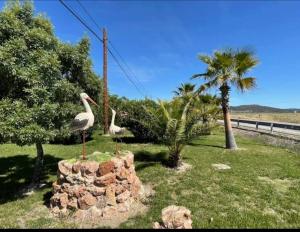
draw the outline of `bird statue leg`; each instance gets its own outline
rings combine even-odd
[[[83,130],[83,146],[82,155],[84,161],[86,159],[86,155],[85,142],[85,130]]]

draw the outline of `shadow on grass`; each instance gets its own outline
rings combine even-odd
[[[158,164],[160,164],[167,167],[168,165],[167,152],[158,152],[158,153],[141,150],[134,153],[134,159],[139,162],[135,167],[136,171],[139,171],[145,168]]]
[[[188,143],[188,145],[193,146],[204,146],[211,147],[220,148],[224,149],[226,147],[217,145],[205,144],[192,142],[190,143]]]
[[[137,138],[133,136],[121,136],[117,137],[117,136],[111,139],[115,142],[120,142],[128,144],[144,143],[148,143],[150,142],[144,139]]]
[[[33,174],[35,162],[35,157],[30,157],[27,153],[22,155],[18,155],[7,157],[1,157],[0,160],[0,204],[3,204],[7,202],[12,201],[26,197],[20,194],[20,190],[27,186],[30,182]],[[57,164],[61,159],[55,157],[51,155],[46,154],[44,157],[44,169],[43,174],[41,178],[41,183],[45,183],[47,188],[53,184],[48,180],[50,175],[55,175],[57,171]]]

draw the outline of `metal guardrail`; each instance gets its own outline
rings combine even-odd
[[[250,120],[246,119],[238,119],[232,118],[231,121],[237,123],[237,127],[239,127],[241,122],[242,123],[251,124],[256,125],[256,130],[258,130],[260,125],[263,126],[269,126],[270,128],[271,133],[273,133],[275,127],[276,128],[285,129],[299,131],[300,133],[300,124],[290,123],[273,122],[269,121]]]

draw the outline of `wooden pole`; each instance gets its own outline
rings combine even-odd
[[[109,131],[108,124],[108,106],[109,108],[108,96],[107,77],[107,36],[105,28],[103,30],[103,124],[104,134],[108,134],[108,129]]]

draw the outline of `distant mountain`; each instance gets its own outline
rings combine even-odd
[[[232,106],[230,107],[232,112],[243,112],[260,113],[293,113],[296,111],[300,113],[300,109],[291,108],[287,109],[276,108],[267,106],[263,106],[254,104],[252,105],[248,105]]]

